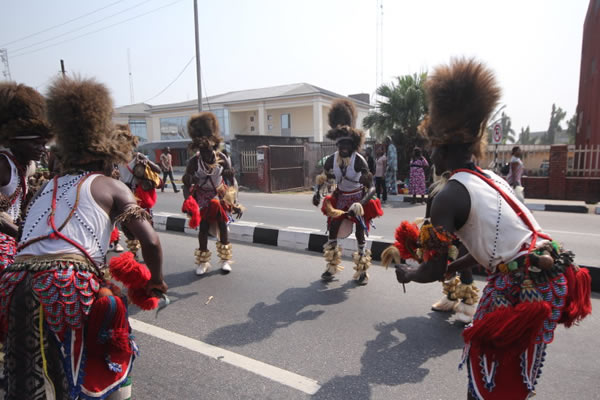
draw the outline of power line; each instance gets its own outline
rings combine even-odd
[[[173,84],[174,84],[185,71],[187,68],[195,58],[195,54],[187,63],[177,76],[176,76],[174,80],[169,83],[164,89],[154,96],[144,101],[144,103],[146,103],[161,95],[163,93]]]
[[[14,55],[13,58],[31,54],[52,47],[84,37],[107,29],[141,17],[171,6],[184,0],[178,0],[152,10],[124,20],[107,26],[87,33],[46,46],[26,52]]]
[[[123,2],[125,0],[119,0],[100,8],[87,13],[64,22],[42,30],[26,36],[16,39],[10,42],[5,43],[0,46],[1,47],[21,41],[51,30],[77,20],[93,14],[110,7],[116,4]]]
[[[11,51],[17,53],[21,51],[53,40],[70,34],[87,28],[90,26],[97,24],[106,20],[113,17],[126,12],[130,10],[138,7],[153,0],[145,0],[121,11],[115,13],[108,16],[82,26],[60,34],[40,41],[17,49]]]

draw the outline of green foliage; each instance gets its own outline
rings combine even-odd
[[[575,113],[567,122],[567,127],[566,131],[568,139],[568,144],[575,144],[576,135],[577,123],[577,113]]]
[[[425,141],[417,132],[418,126],[427,112],[427,105],[425,97],[424,83],[427,77],[427,73],[415,74],[395,78],[394,82],[380,86],[377,90],[377,94],[385,99],[377,102],[377,110],[369,113],[363,120],[363,127],[374,131],[376,136],[380,139],[387,135],[391,136],[398,151],[398,170],[401,177],[405,176],[408,169],[408,165],[414,146],[423,146]]]
[[[549,125],[547,133],[543,136],[541,140],[541,144],[554,144],[556,139],[556,135],[564,130],[560,125],[562,121],[566,116],[566,111],[562,110],[562,108],[558,107],[553,103],[552,107]]]
[[[521,133],[520,131],[519,139],[517,143],[521,144],[526,145],[536,144],[537,140],[537,138],[532,138],[530,135],[530,128],[528,125],[527,128],[521,128]]]

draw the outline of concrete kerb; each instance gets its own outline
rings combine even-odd
[[[327,240],[327,235],[291,229],[280,229],[233,223],[229,225],[229,239],[235,242],[250,243],[269,245],[294,251],[309,251],[322,253],[323,246]],[[186,219],[177,215],[165,213],[155,213],[153,217],[154,226],[157,231],[170,231],[183,233],[194,236],[198,235],[198,229],[188,228]],[[366,247],[371,250],[373,260],[380,261],[383,250],[393,243],[367,239]],[[356,250],[356,239],[352,236],[338,241],[342,249],[342,256],[351,257]],[[592,291],[600,292],[600,267],[584,266],[589,269],[592,280]],[[483,273],[474,272],[479,275],[483,275]]]
[[[525,206],[532,211],[548,211],[559,212],[582,213],[591,213],[600,214],[600,207],[589,207],[585,205],[563,204],[527,203],[526,201]],[[412,201],[412,195],[388,195],[388,202],[395,203],[408,203]]]

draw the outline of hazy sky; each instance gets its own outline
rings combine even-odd
[[[558,104],[571,116],[576,109],[579,81],[582,31],[589,0],[452,0],[383,0],[383,82],[389,82],[396,76],[427,70],[456,56],[474,56],[488,64],[496,73],[503,90],[503,102],[517,132],[527,124],[534,131],[547,129],[552,102]],[[130,104],[127,50],[130,50],[135,102],[158,104],[188,100],[197,98],[194,60],[165,93],[155,97],[179,74],[194,55],[193,0],[54,0],[0,0],[2,19],[0,26],[0,48],[8,49],[12,79],[44,90],[60,68],[59,60],[64,59],[67,72],[95,77],[110,86],[116,105]],[[374,93],[376,81],[376,42],[377,0],[199,0],[200,42],[204,96],[239,90],[302,82],[306,82],[344,95],[362,92]],[[44,30],[41,34],[17,40]]]

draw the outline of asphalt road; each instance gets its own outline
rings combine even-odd
[[[312,195],[304,193],[276,194],[241,192],[239,196],[240,201],[247,209],[239,223],[293,229],[302,228],[310,232],[325,232],[325,218],[317,207],[311,204]],[[600,239],[600,215],[538,211],[534,211],[534,216],[546,232],[576,254],[576,259],[579,264],[600,267],[600,261],[598,257],[598,243]],[[374,221],[375,228],[371,232],[371,239],[393,241],[394,230],[402,220],[413,220],[425,215],[425,205],[412,205],[408,203],[389,203],[384,206],[384,216]],[[181,194],[175,194],[170,190],[160,194],[154,211],[172,213],[176,215],[183,215],[180,211],[183,198]]]
[[[351,280],[352,270],[349,260],[344,260],[345,269],[336,281],[326,285],[319,280],[324,264],[321,256],[280,250],[270,247],[234,244],[233,272],[227,276],[215,271],[203,277],[194,276],[193,252],[196,245],[195,238],[181,234],[160,233],[165,256],[165,275],[172,303],[156,317],[153,312],[129,311],[140,352],[133,371],[133,398],[149,400],[192,399],[230,400],[235,399],[420,399],[460,399],[466,397],[466,372],[457,370],[462,348],[461,325],[448,315],[430,311],[430,305],[441,296],[440,284],[409,284],[405,295],[395,280],[393,272],[376,266],[371,269],[371,281],[366,287],[356,287]],[[600,399],[597,351],[599,344],[600,318],[592,314],[580,326],[569,329],[558,328],[555,340],[550,346],[537,391],[539,399]],[[593,307],[600,307],[600,296],[594,294]],[[212,240],[208,247],[215,253]]]

